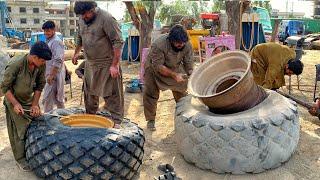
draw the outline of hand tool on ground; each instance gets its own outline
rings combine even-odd
[[[308,109],[308,110],[314,107],[312,103],[304,102],[304,101],[297,98],[291,95],[290,95],[278,90],[276,90],[276,92],[294,101],[298,104]],[[316,116],[320,119],[319,117],[320,113],[320,109],[318,109],[317,112]]]
[[[41,115],[47,115],[61,118],[69,118],[67,116],[63,116],[54,114],[46,113],[41,113]],[[23,110],[27,112],[31,112],[31,110],[23,109]]]
[[[154,177],[155,180],[181,180],[181,178],[177,177],[177,176],[174,170],[174,167],[172,166],[174,162],[175,158],[174,156],[172,161],[171,164],[160,164],[158,167],[159,170],[163,172],[165,172],[165,174],[163,174],[157,177]]]

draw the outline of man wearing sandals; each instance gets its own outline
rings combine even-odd
[[[25,135],[28,125],[34,117],[37,117],[41,115],[39,104],[40,95],[46,83],[45,74],[45,67],[46,61],[51,60],[52,54],[47,44],[43,42],[37,42],[31,49],[29,54],[23,55],[17,55],[12,58],[6,67],[1,85],[1,89],[4,95],[5,93],[4,103],[6,115],[7,127],[11,146],[16,163],[21,170],[26,171],[30,171],[31,169],[27,163],[25,157]]]
[[[47,82],[44,88],[43,93],[43,98],[44,112],[48,112],[53,110],[55,104],[59,108],[65,108],[64,103],[64,87],[65,81],[66,71],[64,63],[64,46],[62,40],[56,35],[55,28],[55,23],[52,21],[47,21],[43,24],[42,28],[47,39],[47,43],[52,53],[52,60],[46,63],[46,78]]]
[[[169,33],[162,36],[155,41],[152,45],[150,50],[146,61],[145,68],[144,83],[145,87],[143,95],[144,114],[147,121],[147,128],[151,130],[155,130],[155,121],[157,106],[157,102],[159,98],[160,90],[171,90],[173,94],[174,98],[176,102],[181,98],[187,95],[187,76],[191,75],[193,68],[193,50],[186,31],[182,25],[176,25],[171,28]]]

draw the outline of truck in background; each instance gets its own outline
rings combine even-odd
[[[291,36],[301,36],[305,34],[305,26],[303,21],[297,20],[282,20],[280,23],[279,27],[278,36],[279,41],[285,44],[286,44],[286,39]]]
[[[316,33],[320,32],[320,19],[303,18],[275,18],[271,18],[271,22],[272,28],[274,28],[275,20],[278,19],[283,20],[281,21],[286,20],[293,20],[302,21],[305,27],[305,34],[309,34]]]

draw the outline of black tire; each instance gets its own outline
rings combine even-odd
[[[139,172],[143,157],[144,151],[143,147],[145,140],[143,130],[133,123],[128,120],[124,120],[120,129],[108,128],[110,129],[98,128],[81,128],[69,127],[61,124],[57,117],[45,115],[36,119],[30,125],[27,131],[26,140],[26,158],[36,175],[42,178],[49,179],[131,179]],[[70,109],[58,109],[51,112],[52,114],[65,115],[80,113],[84,113],[83,109],[74,108]],[[98,114],[108,116],[99,112]]]
[[[268,97],[258,105],[248,110],[238,113],[222,115],[211,113],[206,106],[196,99],[189,96],[183,98],[177,103],[175,119],[175,133],[177,142],[179,149],[186,161],[193,163],[198,167],[202,169],[208,169],[218,173],[230,173],[234,174],[259,173],[269,169],[276,168],[289,159],[294,152],[298,144],[300,127],[298,113],[296,103],[288,99],[273,91],[268,91]]]

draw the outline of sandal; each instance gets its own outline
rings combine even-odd
[[[161,164],[158,166],[158,170],[159,170],[163,172],[173,172],[174,171],[174,167],[172,165],[168,164]]]
[[[32,171],[31,167],[25,162],[19,163],[20,162],[16,162],[16,164],[20,170],[24,172],[28,172]]]
[[[155,131],[156,130],[155,125],[155,120],[149,120],[147,123],[147,128],[152,131]]]

